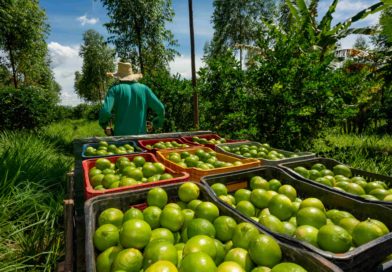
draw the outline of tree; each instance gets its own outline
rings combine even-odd
[[[77,71],[75,74],[75,89],[78,95],[85,100],[91,102],[100,102],[102,101],[108,87],[106,73],[114,70],[114,63],[115,51],[108,46],[104,41],[104,37],[94,30],[90,29],[85,32],[83,36],[84,43],[81,47],[79,54],[83,59],[82,72]]]
[[[173,60],[177,52],[173,47],[177,45],[172,32],[165,28],[166,22],[171,22],[174,14],[171,4],[171,0],[141,0],[129,1],[107,0],[101,0],[108,11],[110,22],[105,25],[111,35],[108,40],[113,43],[120,58],[131,60],[135,67],[139,67],[142,73],[162,69],[168,70],[168,63]]]
[[[363,36],[359,36],[356,40],[353,46],[353,48],[360,50],[365,51],[369,49],[369,46],[366,40]]]
[[[40,85],[49,88],[53,87],[53,76],[49,67],[49,62],[47,47],[45,40],[50,27],[45,22],[46,18],[45,11],[40,8],[38,0],[5,0],[0,5],[0,49],[6,53],[6,58],[3,64],[10,68],[12,72],[13,83],[16,88],[18,87],[18,82],[21,81],[27,85],[32,84]]]
[[[363,19],[369,15],[383,10],[387,5],[383,2],[378,2],[358,13],[345,21],[332,26],[333,13],[334,13],[339,0],[334,0],[329,7],[325,15],[319,20],[317,20],[317,11],[319,0],[311,0],[309,4],[306,4],[305,0],[285,0],[285,3],[289,9],[291,18],[290,23],[290,28],[289,32],[293,32],[303,37],[301,44],[299,44],[300,49],[307,51],[310,49],[319,49],[322,53],[320,56],[322,60],[326,54],[331,53],[336,49],[337,42],[341,39],[351,34],[358,34],[367,35],[375,33],[375,27],[354,28],[350,28],[353,23]],[[276,25],[271,21],[269,25],[273,30],[289,37],[288,33],[280,25]]]
[[[263,25],[261,23],[261,18],[271,16],[271,12],[273,5],[273,1],[253,0],[216,0],[213,2],[214,10],[212,20],[214,27],[214,33],[210,51],[214,55],[225,52],[228,48],[233,47],[237,44],[252,44],[256,39]],[[241,68],[243,61],[243,48],[239,47]]]

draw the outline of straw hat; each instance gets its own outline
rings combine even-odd
[[[143,77],[143,75],[139,73],[137,74],[133,73],[132,67],[131,63],[125,63],[119,62],[118,65],[117,73],[113,73],[109,72],[108,71],[107,76],[114,77],[120,80],[121,81],[135,81]]]

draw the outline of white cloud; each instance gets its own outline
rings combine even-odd
[[[191,57],[189,56],[179,56],[174,59],[174,61],[169,64],[170,66],[170,70],[172,74],[180,74],[183,78],[190,79],[191,79]],[[198,71],[200,67],[204,65],[204,63],[201,58],[201,56],[197,56],[195,57],[196,71]]]
[[[56,42],[49,42],[48,47],[52,62],[52,68],[56,80],[60,85],[62,89],[61,92],[61,104],[66,105],[76,105],[82,103],[82,102],[74,91],[74,73],[79,70],[80,72],[82,65],[82,59],[79,55],[79,51],[80,45],[69,46],[60,44]]]
[[[88,18],[87,15],[84,15],[77,18],[77,19],[81,24],[83,26],[87,24],[89,25],[93,25],[99,22],[99,18]]]

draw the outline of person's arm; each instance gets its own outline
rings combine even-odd
[[[108,124],[110,120],[112,115],[111,112],[113,108],[115,99],[114,94],[113,88],[110,88],[105,98],[104,104],[99,114],[99,125],[103,128],[105,129]]]
[[[148,107],[152,109],[157,115],[152,121],[153,125],[153,127],[157,128],[162,127],[164,121],[165,111],[164,105],[161,102],[155,95],[151,90],[150,88],[146,87],[147,89],[147,99]]]

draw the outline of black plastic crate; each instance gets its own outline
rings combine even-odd
[[[263,158],[256,158],[261,161],[262,165],[276,165],[285,162],[290,162],[299,161],[315,157],[316,155],[315,153],[307,152],[292,152],[278,149],[274,148],[269,148],[282,154],[288,158],[286,158],[278,160],[271,160]],[[237,147],[243,145],[250,145],[261,146],[262,144],[258,142],[248,141],[246,142],[232,143],[228,143],[220,144],[216,145],[216,151],[223,153],[243,159],[243,158],[247,158],[241,155],[236,154],[232,152],[225,151],[223,148],[225,146],[233,147]],[[299,155],[296,157],[290,157],[294,155],[296,155],[294,154]]]
[[[329,189],[347,196],[352,197],[364,202],[370,203],[374,203],[384,205],[392,208],[392,202],[377,200],[369,200],[353,194],[339,190],[333,188],[328,186],[306,178],[295,172],[293,169],[298,166],[302,166],[308,168],[310,168],[313,164],[320,163],[324,164],[328,169],[332,169],[335,165],[344,164],[336,160],[327,158],[318,157],[316,158],[310,159],[302,161],[282,163],[277,166],[282,169],[291,175],[301,180],[314,184],[323,188]],[[365,178],[368,182],[377,180],[384,181],[390,188],[392,185],[392,177],[382,175],[368,172],[363,170],[358,169],[349,167],[354,177],[355,176],[361,176]]]
[[[126,140],[122,140],[124,141],[107,141],[109,145],[112,144],[119,146],[126,144],[131,144],[129,145],[133,146],[135,151],[131,153],[126,153],[129,154],[134,154],[138,153],[147,152],[147,150],[145,150],[138,146],[136,142],[134,141]],[[88,144],[84,144],[82,147],[82,158],[83,160],[86,159],[98,158],[103,157],[118,156],[119,154],[108,155],[104,155],[88,156],[85,154],[87,147],[92,147],[96,148],[100,145],[97,143],[90,143]]]
[[[125,210],[132,206],[140,207],[146,204],[147,194],[150,189],[142,189],[136,191],[119,193],[108,196],[103,195],[91,199],[85,202],[85,214],[86,234],[85,238],[86,260],[86,271],[95,271],[95,254],[92,237],[96,228],[97,219],[100,213],[105,209],[113,207]],[[341,272],[341,269],[329,261],[313,253],[277,240],[282,250],[282,260],[293,262],[302,266],[310,272],[313,271],[325,272],[332,271]],[[207,187],[199,183],[194,183],[199,186],[200,192],[199,199],[213,202],[217,205],[220,211],[220,215],[228,215],[234,218],[238,223],[244,222],[255,223],[240,214],[234,212],[231,208],[219,202],[216,197],[212,195]],[[177,183],[163,186],[160,187],[165,189],[169,197],[169,201],[178,201],[177,193],[179,187],[184,183]],[[266,233],[261,227],[259,229],[261,233]]]
[[[279,168],[270,166],[264,166],[258,168],[223,174],[207,176],[202,179],[202,183],[209,186],[210,192],[213,193],[210,185],[217,183],[223,183],[228,187],[229,193],[242,188],[248,188],[249,181],[252,177],[257,175],[269,180],[273,178],[280,180],[282,184],[288,184],[293,186],[296,190],[298,196],[302,198],[313,197],[319,198],[324,204],[327,209],[337,209],[347,211],[353,214],[358,220],[365,220],[369,217],[382,221],[390,229],[392,229],[392,209],[378,204],[371,203],[367,203],[334,192],[302,181],[291,176]],[[322,250],[308,243],[296,239],[290,236],[270,231],[259,223],[255,221],[252,221],[258,226],[271,234],[278,239],[292,245],[299,246],[316,253],[330,260],[346,271],[375,271],[376,267],[392,252],[392,232],[356,248],[349,252],[337,254]],[[219,200],[223,205],[230,206],[221,200]],[[241,214],[237,210],[233,209],[235,212]]]

